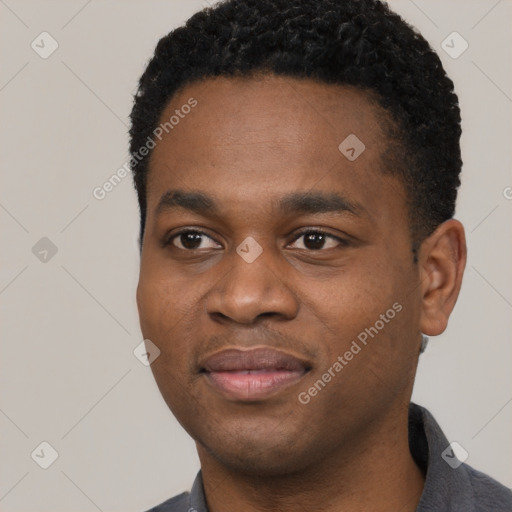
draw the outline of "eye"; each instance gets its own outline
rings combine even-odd
[[[190,251],[195,250],[214,248],[217,248],[219,244],[203,232],[196,230],[183,230],[170,236],[164,244],[164,246],[172,245],[177,248]],[[209,241],[210,245],[207,245]]]
[[[298,234],[294,240],[295,243],[303,237],[302,247],[298,247],[296,248],[316,251],[324,249],[328,249],[335,248],[339,246],[345,247],[349,245],[348,241],[339,237],[330,234],[321,230],[309,229]]]
[[[313,251],[319,251],[323,249],[332,249],[340,246],[345,247],[349,245],[349,241],[321,230],[309,228],[297,234],[294,239],[293,243],[298,244],[295,248]],[[219,247],[219,244],[212,238],[202,231],[190,229],[186,229],[174,234],[164,241],[164,247],[170,245],[182,250],[191,251],[205,249],[214,249]],[[302,238],[304,239],[302,243],[297,243]]]

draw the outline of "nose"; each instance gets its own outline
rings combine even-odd
[[[294,294],[286,283],[286,276],[269,250],[265,250],[257,259],[250,263],[246,261],[235,252],[230,255],[230,269],[210,292],[207,299],[206,308],[209,315],[217,321],[224,321],[229,320],[242,324],[252,324],[259,318],[273,316],[289,320],[294,318],[298,311],[298,303]]]

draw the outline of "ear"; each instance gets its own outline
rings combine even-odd
[[[460,291],[464,271],[466,263],[467,251],[464,228],[459,221],[452,219],[443,223],[421,244],[418,261],[420,272],[422,306],[420,320],[420,331],[431,336],[439,335],[446,329],[449,317],[454,307]]]

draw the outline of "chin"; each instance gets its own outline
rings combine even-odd
[[[300,471],[308,466],[306,462],[302,460],[300,454],[291,450],[286,452],[274,449],[267,449],[260,446],[257,450],[252,446],[236,452],[228,452],[225,448],[220,451],[214,452],[210,451],[211,455],[215,457],[225,468],[229,468],[233,472],[259,478],[279,477]]]
[[[294,428],[284,431],[283,427],[278,433],[275,425],[268,429],[262,429],[261,424],[257,430],[250,427],[232,429],[226,428],[213,434],[210,432],[206,438],[194,435],[200,451],[204,451],[225,467],[238,474],[250,475],[254,477],[279,477],[303,470],[321,456],[316,446],[304,446],[304,436]]]

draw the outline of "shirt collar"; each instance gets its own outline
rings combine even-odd
[[[411,403],[409,407],[409,444],[411,453],[416,462],[426,474],[424,489],[419,503],[416,512],[441,512],[449,510],[459,510],[467,512],[475,512],[475,505],[472,499],[472,486],[466,465],[457,460],[448,440],[430,412],[421,406]]]

